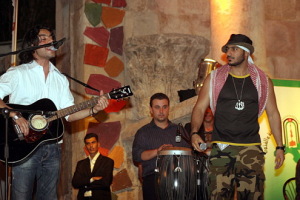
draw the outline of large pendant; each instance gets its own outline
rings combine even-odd
[[[245,105],[243,101],[239,100],[238,101],[235,106],[235,109],[238,110],[243,110],[245,107]]]

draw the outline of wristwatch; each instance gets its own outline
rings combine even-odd
[[[17,112],[19,113],[15,113],[17,114],[13,116],[12,119],[15,121],[20,118],[22,117],[21,113]]]
[[[285,153],[285,146],[278,146],[277,145],[276,150],[280,149],[284,151]]]

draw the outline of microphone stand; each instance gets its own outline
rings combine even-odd
[[[69,78],[82,85],[86,87],[95,91],[100,92],[98,89],[94,88],[89,85],[82,82],[70,76],[65,73],[61,73],[64,75]]]
[[[6,107],[4,108],[0,108],[1,112],[1,113],[5,119],[5,144],[4,149],[5,167],[5,200],[8,200],[8,163],[9,153],[8,136],[8,128],[9,116],[10,112],[19,112],[23,113],[25,112],[33,114],[42,114],[45,112],[41,111],[24,110],[20,109],[9,109]]]
[[[185,140],[188,144],[190,144],[190,140],[186,137],[188,133],[187,132],[183,126],[181,122],[180,124],[179,122],[178,127],[180,134],[181,138]]]
[[[58,41],[56,41],[42,45],[29,47],[27,48],[12,52],[1,54],[0,53],[0,57],[6,56],[9,55],[17,54],[22,52],[31,51],[41,48],[47,47],[54,46],[57,44],[61,44],[58,46],[62,46],[60,45],[67,39],[65,38],[62,39]]]

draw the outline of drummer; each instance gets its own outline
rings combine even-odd
[[[155,93],[150,99],[150,112],[153,118],[151,122],[145,125],[138,130],[135,136],[132,149],[132,154],[134,162],[141,163],[142,167],[142,180],[143,200],[154,200],[158,199],[155,194],[155,174],[156,160],[158,152],[169,147],[186,147],[191,148],[189,143],[183,139],[179,143],[176,139],[177,124],[172,123],[168,118],[169,114],[169,105],[170,101],[167,95],[162,93]]]

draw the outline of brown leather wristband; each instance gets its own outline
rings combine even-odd
[[[195,135],[195,134],[199,135],[198,132],[192,132],[191,136]]]
[[[285,146],[277,146],[276,149],[277,151],[279,149],[284,151],[285,153]]]

